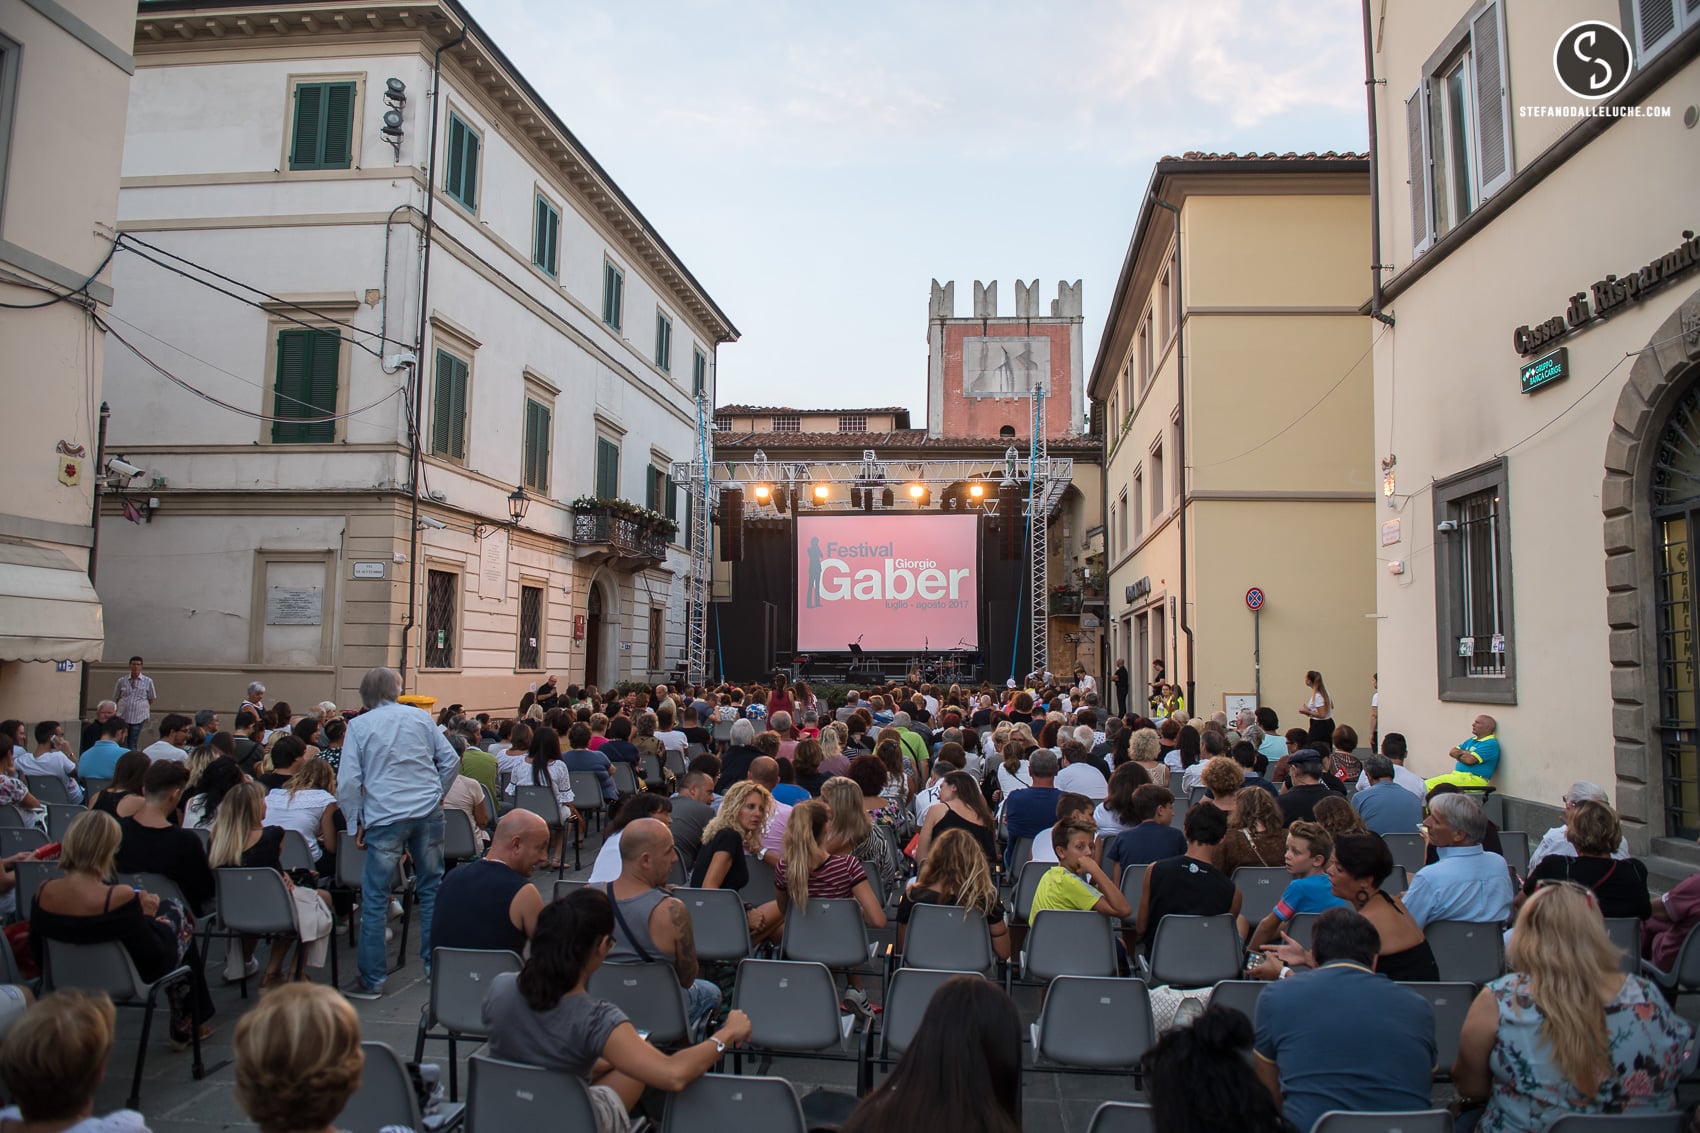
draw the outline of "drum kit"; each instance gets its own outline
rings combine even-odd
[[[910,683],[958,683],[972,680],[978,663],[978,652],[964,640],[960,640],[954,648],[934,654],[930,652],[911,657],[907,666]]]

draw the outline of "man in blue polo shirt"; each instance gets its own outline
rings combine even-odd
[[[114,715],[101,724],[101,738],[82,754],[78,762],[78,776],[86,781],[91,778],[111,779],[117,762],[129,749],[118,738],[127,735],[128,725],[119,717]]]
[[[1496,771],[1500,756],[1500,746],[1496,733],[1497,724],[1493,717],[1483,714],[1477,716],[1472,723],[1472,735],[1450,750],[1449,754],[1455,761],[1455,772],[1428,779],[1425,784],[1431,789],[1440,783],[1451,783],[1465,789],[1489,786]]]
[[[1247,947],[1255,953],[1264,945],[1278,942],[1281,934],[1294,918],[1302,913],[1319,913],[1332,908],[1348,907],[1346,902],[1334,894],[1326,868],[1333,853],[1332,838],[1327,829],[1315,822],[1297,821],[1288,828],[1284,863],[1292,879],[1271,912],[1256,926]],[[1272,978],[1275,974],[1272,964],[1250,969],[1253,978]]]
[[[1264,964],[1293,978],[1280,978],[1258,998],[1255,1023],[1256,1073],[1297,1129],[1307,1130],[1327,1111],[1386,1112],[1430,1109],[1430,1085],[1437,1054],[1434,1009],[1424,997],[1373,972],[1381,941],[1373,924],[1351,909],[1332,909],[1319,916],[1310,952],[1316,971],[1294,971],[1271,961]]]

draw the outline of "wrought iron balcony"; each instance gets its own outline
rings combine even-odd
[[[1049,613],[1054,616],[1072,616],[1077,615],[1081,612],[1082,604],[1082,597],[1079,591],[1070,590],[1068,591],[1053,591],[1049,598]]]
[[[647,524],[609,508],[589,509],[574,509],[573,541],[580,548],[579,557],[606,560],[617,569],[638,570],[665,561],[669,537]]]

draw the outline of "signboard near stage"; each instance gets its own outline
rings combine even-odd
[[[868,652],[933,650],[978,649],[979,602],[977,524],[975,515],[798,516],[797,520],[797,650],[804,652],[840,651],[856,641]]]

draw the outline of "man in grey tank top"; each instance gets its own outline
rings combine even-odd
[[[673,965],[682,991],[688,1021],[694,1027],[719,1007],[722,992],[714,982],[698,978],[699,967],[688,909],[663,889],[677,856],[671,830],[657,819],[646,818],[633,820],[622,830],[619,847],[623,872],[607,888],[616,909],[614,943],[606,962],[610,964],[662,961]]]

